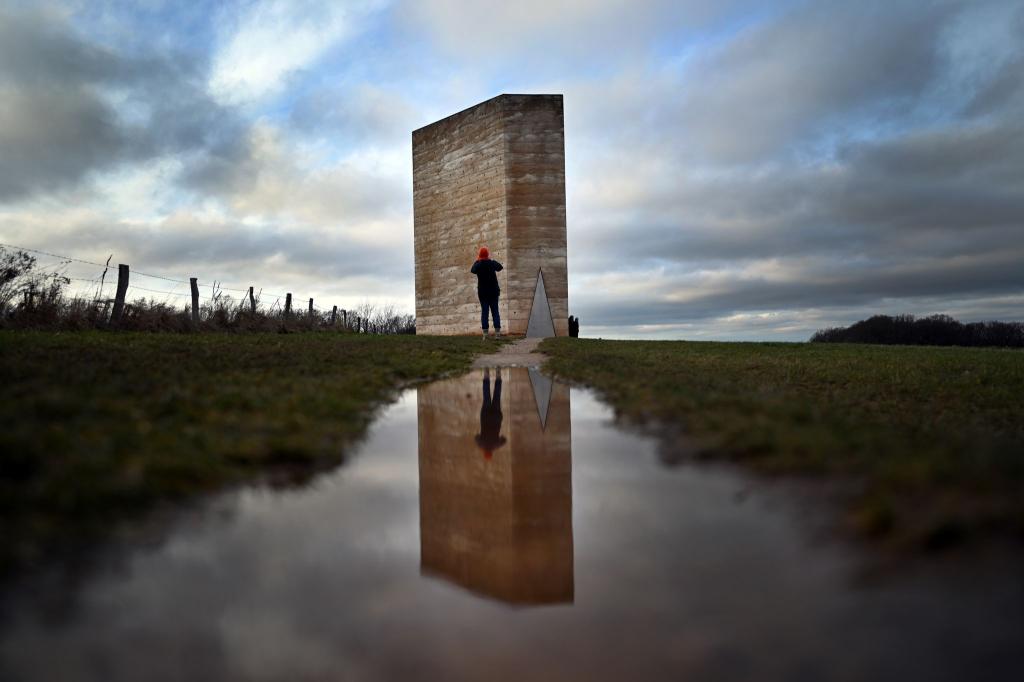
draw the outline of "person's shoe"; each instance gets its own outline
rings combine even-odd
[[[495,331],[495,337],[497,338],[502,336],[503,335],[501,330],[500,328],[496,328]]]
[[[489,330],[486,329],[482,330],[482,337],[483,339],[487,339],[489,336],[488,331]]]

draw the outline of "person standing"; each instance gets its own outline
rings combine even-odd
[[[488,337],[489,328],[488,311],[492,317],[495,330],[495,336],[501,336],[501,324],[498,305],[500,294],[500,290],[496,273],[502,270],[503,266],[497,261],[490,259],[489,249],[483,245],[479,250],[477,258],[470,271],[477,276],[478,284],[478,296],[481,306],[481,326],[484,339]]]

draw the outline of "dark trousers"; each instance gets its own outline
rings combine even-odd
[[[498,295],[491,297],[486,297],[482,294],[478,294],[481,305],[481,328],[486,331],[489,327],[488,322],[488,312],[489,310],[496,330],[501,328],[501,325],[498,305],[499,299]]]

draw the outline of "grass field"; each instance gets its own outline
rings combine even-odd
[[[1024,536],[1024,352],[1017,350],[813,344],[654,342],[551,339],[540,348],[552,356],[545,368],[565,378],[594,387],[619,411],[632,420],[670,427],[677,455],[738,461],[767,473],[827,474],[850,483],[848,520],[859,531],[889,539],[892,543],[939,546],[964,539],[977,531],[999,530]]]
[[[181,499],[239,481],[265,477],[284,482],[310,477],[314,472],[342,461],[346,446],[363,433],[375,408],[404,383],[467,368],[481,344],[480,338],[441,338],[320,333],[284,334],[148,334],[87,332],[63,333],[0,332],[0,532],[0,570],[30,563],[45,553],[88,543],[119,520],[162,501]]]
[[[377,407],[405,383],[464,370],[483,346],[480,339],[314,333],[282,334],[155,334],[92,332],[56,333],[0,331],[0,571],[30,564],[52,553],[89,545],[119,522],[163,502],[180,501],[242,481],[266,480],[273,484],[300,483],[343,460],[347,447],[364,432]],[[631,419],[667,427],[670,454],[737,461],[763,472],[815,474],[850,482],[849,518],[855,529],[900,543],[944,544],[990,529],[1024,534],[1024,351],[805,344],[749,344],[553,339],[542,346],[552,357],[546,368],[564,377],[596,387],[617,410]]]

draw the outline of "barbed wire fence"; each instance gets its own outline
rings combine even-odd
[[[315,318],[329,326],[360,333],[383,332],[385,324],[369,319],[374,307],[366,303],[352,310],[340,308],[336,305],[326,308],[318,307],[310,296],[303,312],[294,309],[292,292],[277,293],[264,291],[253,286],[244,287],[226,286],[219,280],[201,280],[197,277],[182,278],[131,269],[129,264],[119,264],[112,267],[113,254],[103,263],[96,261],[34,248],[0,242],[0,248],[34,255],[35,265],[51,279],[58,278],[79,291],[87,291],[93,305],[103,306],[102,315],[106,324],[115,328],[123,321],[131,292],[150,294],[150,300],[168,306],[180,304],[182,309],[190,311],[192,324],[198,327],[200,322],[201,301],[206,302],[210,311],[237,304],[239,311],[255,316],[259,311],[266,315],[280,315],[285,322],[301,316],[311,320]],[[35,293],[34,284],[25,293],[26,303],[30,304]],[[137,285],[135,278],[143,278],[148,286]],[[159,289],[161,281],[170,284]],[[40,257],[51,260],[40,263]],[[237,293],[234,297],[225,292]]]

